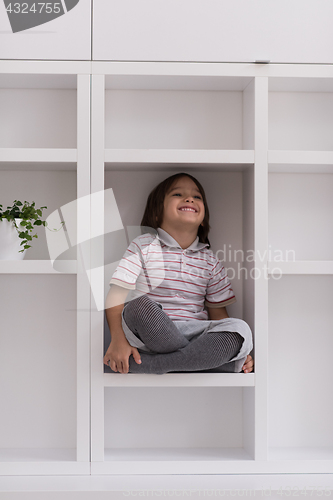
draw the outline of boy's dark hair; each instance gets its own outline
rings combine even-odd
[[[174,182],[180,178],[186,176],[190,178],[195,183],[199,190],[202,197],[205,209],[205,216],[203,221],[203,225],[199,225],[198,232],[199,241],[203,243],[208,243],[210,248],[210,243],[208,238],[208,234],[210,229],[209,220],[209,211],[205,193],[203,188],[199,181],[188,173],[178,173],[169,177],[156,186],[151,192],[148,197],[143,217],[140,225],[157,229],[161,225],[163,217],[164,203],[165,196],[171,188]]]

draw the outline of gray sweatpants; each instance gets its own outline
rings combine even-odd
[[[197,320],[183,321],[173,321],[165,314],[160,305],[144,295],[127,303],[124,308],[123,315],[123,328],[128,342],[140,352],[142,363],[138,365],[131,355],[129,361],[129,373],[159,373],[191,371],[208,372],[240,372],[247,355],[252,348],[252,337],[251,332],[247,324],[241,320],[230,318],[217,321],[201,321]],[[105,372],[113,372],[109,367],[105,367]],[[241,334],[237,330],[237,326],[241,330]],[[249,332],[251,340],[249,345]]]

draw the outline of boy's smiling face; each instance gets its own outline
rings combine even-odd
[[[166,195],[164,200],[163,221],[162,220],[161,228],[169,232],[170,229],[198,229],[200,225],[203,221],[205,216],[205,208],[201,193],[193,180],[186,176],[184,176],[176,180]]]

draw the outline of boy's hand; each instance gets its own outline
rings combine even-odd
[[[252,372],[253,370],[254,363],[252,358],[251,355],[247,355],[247,357],[243,366],[242,369],[244,372],[245,373]]]
[[[110,345],[104,357],[104,364],[108,365],[115,372],[119,371],[119,373],[128,373],[129,369],[129,358],[132,354],[134,359],[139,365],[141,363],[141,359],[140,354],[136,348],[130,345],[126,339],[116,339],[111,341]]]

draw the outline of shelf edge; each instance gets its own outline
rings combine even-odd
[[[316,274],[324,274],[329,275],[333,274],[333,261],[306,261],[276,262],[270,261],[267,263],[268,269],[268,275],[275,275],[275,276],[287,274],[311,275]]]

